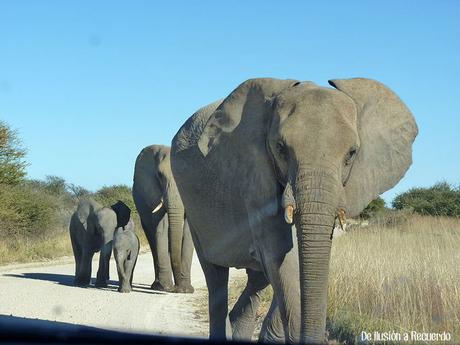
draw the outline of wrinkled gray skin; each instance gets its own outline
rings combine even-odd
[[[85,286],[90,284],[91,274],[91,264],[93,255],[100,250],[99,268],[97,273],[96,284],[97,287],[106,287],[109,279],[109,265],[112,249],[112,242],[115,229],[126,225],[130,218],[130,211],[129,207],[120,201],[110,207],[104,207],[93,200],[89,199],[79,201],[77,209],[71,217],[69,229],[76,266],[74,284],[78,286]]]
[[[117,270],[119,279],[119,286],[118,291],[124,293],[129,293],[132,289],[132,282],[134,269],[136,264],[140,246],[139,240],[134,231],[134,222],[130,219],[128,223],[125,227],[119,227],[114,231],[113,245],[114,255],[117,266]]]
[[[241,84],[226,98],[201,109],[186,122],[173,139],[171,153],[172,170],[185,206],[196,250],[205,274],[209,293],[210,338],[226,338],[228,267],[246,268],[260,273],[247,295],[241,297],[240,313],[232,310],[230,317],[234,337],[245,324],[251,323],[251,312],[258,304],[257,296],[265,278],[274,288],[274,299],[261,331],[261,340],[314,343],[325,342],[327,289],[332,232],[339,210],[344,210],[349,217],[355,216],[373,199],[396,184],[403,176],[411,164],[413,142],[417,133],[417,126],[409,110],[391,90],[377,81],[360,78],[328,81],[332,87],[322,87],[312,83],[267,78],[249,80]],[[289,209],[293,210],[294,227],[290,225]]]
[[[133,198],[140,217],[142,225],[150,246],[153,258],[155,274],[155,280],[150,288],[155,290],[184,293],[193,293],[194,289],[191,284],[190,272],[193,253],[193,243],[188,225],[185,219],[185,210],[174,180],[172,175],[170,163],[170,147],[158,145],[152,145],[146,147],[141,151],[136,160],[133,182]]]

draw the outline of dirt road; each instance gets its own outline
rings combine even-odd
[[[104,289],[97,289],[92,286],[87,288],[80,288],[72,286],[74,270],[73,258],[62,259],[54,263],[9,266],[0,267],[0,315],[62,322],[92,326],[107,329],[146,333],[207,337],[208,329],[207,320],[196,312],[201,308],[206,310],[207,294],[204,276],[195,255],[192,266],[192,283],[196,290],[194,294],[175,294],[155,292],[149,289],[153,279],[153,266],[151,253],[144,253],[139,256],[133,279],[134,290],[128,294],[117,293],[117,278],[115,262],[111,260],[110,273],[111,281],[109,287]],[[230,277],[245,275],[243,270],[231,270]],[[94,260],[93,265],[93,278],[97,271],[98,262]]]

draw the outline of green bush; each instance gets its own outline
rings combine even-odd
[[[359,216],[360,218],[365,219],[369,219],[378,215],[386,211],[385,201],[379,196],[378,198],[370,202],[368,206],[363,210]]]
[[[440,182],[429,188],[413,188],[408,191],[397,196],[392,202],[392,206],[397,209],[411,208],[414,212],[424,215],[439,216],[451,216],[460,217],[460,187],[455,188],[451,185],[445,182]]]
[[[58,200],[54,197],[37,189],[31,189],[26,184],[22,184],[14,186],[12,185],[0,184],[0,237],[16,236],[20,236],[36,238],[41,236],[47,232],[55,229],[57,224],[56,209],[59,207]]]

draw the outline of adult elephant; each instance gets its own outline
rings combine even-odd
[[[193,293],[194,289],[191,283],[190,275],[193,252],[193,244],[188,225],[185,219],[185,210],[171,171],[170,160],[170,148],[162,145],[153,145],[145,147],[136,158],[132,192],[134,201],[140,217],[143,228],[151,249],[154,264],[155,278],[151,288],[155,290],[185,293]]]
[[[81,200],[71,218],[69,229],[76,266],[74,284],[78,286],[84,286],[89,285],[91,277],[92,264],[92,259],[95,253],[100,251],[99,266],[95,285],[98,287],[106,287],[109,279],[109,263],[112,250],[112,243],[114,232],[117,227],[123,227],[129,222],[131,210],[127,205],[120,201],[109,207],[104,207],[92,199]]]
[[[263,274],[274,289],[274,298],[261,333],[263,340],[279,340],[293,342],[319,343],[325,341],[325,332],[328,276],[332,234],[338,216],[355,216],[373,199],[396,184],[403,176],[411,164],[412,144],[417,134],[417,126],[409,110],[394,92],[377,81],[361,78],[328,81],[332,88],[319,86],[311,82],[268,79],[248,79],[222,100],[198,110],[181,128],[173,139],[171,155],[172,169],[185,206],[196,250],[205,274],[209,293],[210,333],[211,338],[224,338],[226,333],[228,267],[247,268]]]

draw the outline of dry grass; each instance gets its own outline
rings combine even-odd
[[[49,234],[40,238],[29,239],[24,237],[11,237],[4,239],[0,239],[0,265],[3,265],[13,263],[19,263],[41,261],[45,261],[59,257],[70,255],[72,255],[72,249],[68,232],[63,231],[58,233]]]
[[[414,330],[420,332],[450,332],[454,340],[460,341],[460,290],[458,286],[460,279],[460,219],[451,218],[412,216],[405,222],[394,227],[384,227],[377,225],[354,231],[334,241],[332,254],[329,287],[329,296],[328,315],[331,334],[341,340],[351,341],[363,331],[393,331],[401,333]]]
[[[334,240],[333,245],[330,271],[328,310],[328,329],[330,338],[353,344],[362,331],[371,332],[395,331],[402,334],[407,331],[428,332],[450,332],[453,344],[460,341],[460,219],[425,217],[413,215],[395,222],[382,222],[352,231],[345,235]],[[242,280],[231,285],[231,303],[236,300],[244,287],[246,281]],[[259,313],[264,314],[268,309],[272,291],[266,290]]]

